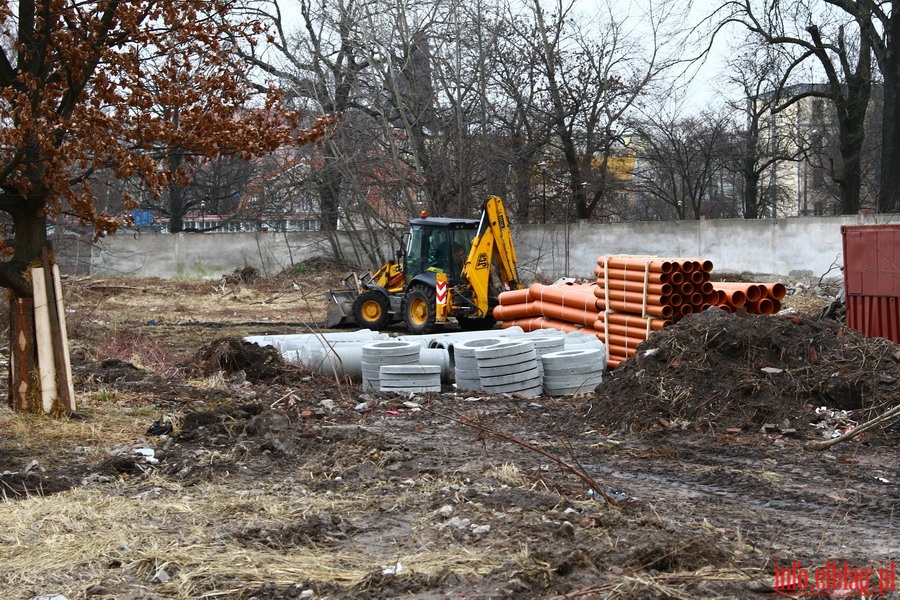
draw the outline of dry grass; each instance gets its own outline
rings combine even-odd
[[[323,320],[325,312],[325,288],[317,282],[295,289],[290,281],[269,281],[251,286],[237,285],[223,285],[216,281],[200,280],[175,280],[109,278],[105,279],[84,279],[65,285],[67,308],[72,309],[67,319],[76,326],[99,320],[98,315],[119,314],[123,323],[202,321],[207,320],[224,323],[254,321],[298,321],[314,323]]]
[[[554,596],[549,600],[566,600],[602,598],[606,600],[643,600],[649,598],[663,598],[677,600],[694,600],[701,597],[713,597],[708,593],[685,592],[685,587],[703,584],[754,582],[762,574],[731,568],[719,569],[708,567],[695,572],[676,573],[654,576],[644,573],[611,577],[609,583],[584,589],[561,596]],[[716,597],[725,600],[739,596],[725,595]]]
[[[133,444],[136,437],[143,433],[148,425],[149,410],[135,409],[124,410],[120,402],[99,402],[90,398],[95,394],[78,396],[80,418],[70,419],[53,418],[43,415],[15,414],[6,406],[0,407],[0,428],[7,440],[20,440],[23,446],[42,448],[42,462],[53,463],[53,454],[46,454],[54,448],[59,452],[68,452],[76,446],[88,446],[104,448],[125,444]]]
[[[521,486],[526,485],[527,479],[518,466],[512,463],[507,462],[489,469],[483,474],[487,478],[491,478],[495,479],[501,483],[513,486]]]
[[[382,572],[386,566],[401,563],[404,573],[434,574],[444,569],[463,574],[484,574],[497,566],[496,557],[450,543],[445,547],[398,552],[396,556],[374,555],[365,544],[350,552],[312,545],[278,549],[259,544],[242,544],[239,535],[250,527],[276,528],[318,512],[358,514],[366,499],[340,496],[289,497],[260,490],[238,492],[210,484],[188,488],[156,477],[146,482],[152,493],[126,497],[124,485],[115,490],[86,487],[52,496],[0,504],[0,518],[6,525],[0,533],[0,589],[31,589],[73,594],[100,580],[133,579],[147,583],[163,568],[172,580],[154,586],[154,592],[178,599],[214,597],[269,583],[285,586],[311,579],[321,582],[356,584],[372,572]]]

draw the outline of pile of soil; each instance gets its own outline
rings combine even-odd
[[[256,284],[262,282],[264,278],[261,272],[254,267],[249,265],[242,268],[235,269],[231,274],[223,275],[222,279],[225,283],[234,285],[241,284]]]
[[[191,363],[200,374],[207,376],[220,372],[230,376],[236,375],[252,383],[286,382],[303,379],[309,375],[309,370],[287,363],[277,349],[271,346],[263,346],[236,338],[229,338],[218,339],[203,347],[197,352]]]
[[[640,345],[635,356],[613,372],[597,391],[600,406],[592,406],[592,421],[602,414],[598,428],[610,430],[623,429],[634,431],[674,427],[699,429],[748,428],[812,418],[817,407],[859,412],[859,418],[867,418],[900,397],[900,346],[884,339],[865,337],[833,320],[805,316],[779,317],[730,314],[715,308],[681,319],[677,324],[654,333]]]

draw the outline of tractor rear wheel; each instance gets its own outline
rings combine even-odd
[[[403,305],[403,314],[410,333],[417,335],[429,333],[433,330],[436,316],[436,305],[435,290],[425,285],[415,285],[410,287],[404,296]]]
[[[353,307],[353,316],[359,326],[365,328],[377,331],[382,329],[390,323],[392,317],[389,313],[390,307],[390,303],[388,299],[384,294],[377,290],[367,290],[358,296],[354,302]]]

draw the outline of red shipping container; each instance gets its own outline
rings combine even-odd
[[[886,338],[900,344],[900,225],[866,225],[862,226],[842,226],[845,289],[848,326],[868,336]]]

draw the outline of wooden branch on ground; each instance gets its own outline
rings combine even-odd
[[[853,438],[885,424],[889,424],[895,420],[900,419],[900,405],[892,408],[862,425],[858,426],[838,437],[832,439],[820,441],[813,441],[806,444],[807,448],[813,450],[824,450],[836,444]]]
[[[537,453],[555,462],[565,470],[575,475],[580,479],[609,505],[618,506],[619,502],[602,490],[596,481],[584,471],[575,467],[557,456],[529,443],[464,417],[458,418],[440,413],[422,406],[422,409],[439,417],[477,430],[513,443]]]
[[[95,284],[91,284],[86,287],[96,290],[141,290],[146,289],[142,287],[123,285],[117,285],[101,283],[97,283]]]

